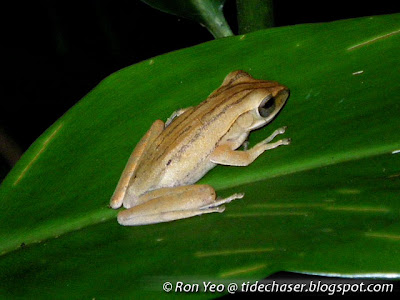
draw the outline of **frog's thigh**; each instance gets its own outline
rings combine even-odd
[[[186,108],[180,109],[176,111],[173,112],[170,117],[166,120],[165,125],[165,127],[168,127],[170,123],[172,123],[173,120],[182,114],[186,111],[192,107],[188,107]]]
[[[217,206],[229,202],[237,198],[242,198],[233,196],[225,199],[227,201],[220,200],[216,201],[216,195],[214,189],[208,185],[190,185],[171,188],[164,188],[152,191],[142,196],[147,202],[123,211],[118,214],[118,222],[122,225],[141,225],[165,222],[186,218],[207,213],[220,212],[224,212],[224,207]]]
[[[133,151],[126,165],[122,174],[112,197],[110,201],[110,206],[115,209],[121,206],[128,186],[131,178],[135,172],[140,158],[147,147],[164,129],[164,123],[160,120],[156,120],[148,131],[143,137],[137,145]]]

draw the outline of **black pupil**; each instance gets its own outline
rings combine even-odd
[[[259,107],[259,110],[260,116],[264,117],[268,117],[275,109],[275,98],[272,98],[268,100],[264,105]]]

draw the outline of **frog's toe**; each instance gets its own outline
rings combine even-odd
[[[283,127],[277,129],[278,133],[278,134],[282,134],[285,133],[286,129],[287,131],[287,126],[283,126]]]
[[[286,139],[282,139],[282,145],[287,145],[291,144],[291,140],[292,142],[291,138],[284,138]]]
[[[240,199],[244,197],[244,193],[236,193],[224,199],[219,199],[207,205],[200,208],[201,209],[206,209],[218,207],[222,207],[223,208],[222,204],[230,203],[232,201],[236,199]]]

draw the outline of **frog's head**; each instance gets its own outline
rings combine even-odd
[[[281,111],[289,97],[289,89],[281,85],[277,84],[276,86],[266,88],[262,88],[258,89],[254,92],[258,101],[258,105],[252,112],[253,117],[254,121],[253,125],[251,129],[255,129],[263,126],[271,122],[278,114]]]
[[[250,91],[245,98],[245,99],[242,109],[245,110],[238,118],[237,120],[242,128],[246,128],[249,130],[257,129],[271,122],[283,108],[289,96],[289,89],[275,81],[257,80],[247,73],[242,71],[236,71],[229,74],[225,79],[223,85],[224,87],[240,86],[245,90]]]

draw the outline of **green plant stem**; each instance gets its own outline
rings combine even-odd
[[[198,0],[192,2],[196,6],[200,13],[204,22],[202,25],[206,27],[216,39],[231,36],[233,36],[232,30],[227,23],[222,10],[223,6],[216,7],[209,2],[205,1]]]
[[[225,0],[176,0],[172,1],[156,0],[141,0],[145,3],[163,12],[187,18],[196,22],[207,28],[216,39],[230,36],[234,36],[223,14],[223,8]]]
[[[239,34],[243,34],[263,29],[272,27],[274,26],[273,7],[273,0],[237,0],[237,9],[239,30]]]

